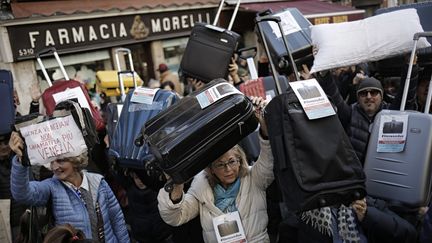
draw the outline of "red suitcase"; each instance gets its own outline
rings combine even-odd
[[[57,52],[55,48],[47,48],[37,53],[37,60],[46,79],[50,87],[45,90],[42,95],[43,104],[46,110],[46,115],[52,115],[53,112],[57,103],[66,99],[77,98],[81,106],[87,108],[91,111],[96,128],[99,131],[104,129],[105,127],[104,123],[100,114],[94,107],[91,103],[91,101],[87,91],[83,84],[78,81],[74,80],[70,80],[66,72]],[[54,55],[65,78],[65,80],[59,80],[52,83],[50,78],[42,61],[41,56],[45,54],[49,54],[51,53]]]

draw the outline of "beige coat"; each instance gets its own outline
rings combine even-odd
[[[236,199],[236,203],[247,239],[248,243],[265,243],[270,241],[266,230],[268,219],[266,208],[266,189],[274,179],[273,170],[273,156],[272,156],[269,142],[260,138],[261,152],[259,158],[255,164],[249,168],[249,173],[241,179],[240,189]],[[191,186],[187,193],[183,195],[181,203],[173,204],[169,197],[168,193],[161,189],[158,196],[159,208],[160,213],[163,220],[170,225],[177,226],[185,223],[194,218],[199,214],[205,242],[217,242],[215,233],[212,222],[212,218],[222,215],[224,213],[214,205],[214,198],[213,191],[209,184],[204,170],[194,178]]]

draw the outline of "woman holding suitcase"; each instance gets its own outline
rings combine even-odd
[[[252,101],[256,107],[255,114],[260,123],[260,140],[261,150],[259,158],[253,166],[248,166],[245,154],[238,144],[213,162],[193,179],[192,184],[187,192],[183,194],[183,185],[175,185],[171,194],[161,189],[158,196],[159,208],[162,219],[167,223],[174,226],[182,225],[199,215],[205,242],[217,242],[217,238],[251,242],[269,242],[269,238],[266,230],[268,219],[266,208],[266,189],[274,179],[273,172],[273,158],[267,136],[267,128],[261,112],[267,103],[260,97],[252,97]]]

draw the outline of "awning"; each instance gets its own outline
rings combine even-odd
[[[270,9],[274,12],[278,12],[284,9],[289,8],[297,8],[312,24],[333,23],[352,21],[362,19],[364,18],[365,10],[360,10],[355,8],[327,2],[323,2],[316,0],[303,1],[283,1],[271,2],[249,3],[242,3],[239,8],[243,11],[259,12]]]

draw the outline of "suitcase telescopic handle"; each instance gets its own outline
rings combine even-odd
[[[120,87],[121,97],[122,102],[124,102],[126,98],[125,86],[124,85],[123,74],[127,74],[131,73],[132,75],[134,86],[136,89],[137,85],[134,69],[133,63],[131,50],[127,48],[118,48],[116,49],[115,50],[115,56],[118,73],[119,87]],[[128,58],[130,66],[130,70],[126,70],[122,71],[119,55],[122,53],[125,54],[129,57]]]
[[[254,61],[254,59],[257,53],[257,47],[253,46],[254,47],[250,47],[242,48],[238,50],[239,56],[242,59],[246,60],[248,65],[250,75],[252,80],[258,79],[258,76],[256,68]],[[250,52],[250,51],[252,51],[251,55]]]
[[[262,22],[269,21],[276,22],[279,28],[284,46],[287,52],[287,54],[289,58],[289,62],[291,62],[291,65],[297,81],[300,80],[300,77],[294,60],[289,47],[288,41],[283,31],[283,28],[281,22],[281,18],[277,16],[268,15],[266,16],[257,16],[255,20],[258,24]],[[265,38],[261,29],[260,33],[264,43],[265,39]],[[269,59],[271,59],[271,56],[269,56]],[[270,54],[269,50],[267,53]]]
[[[50,87],[52,86],[52,82],[50,77],[49,76],[43,63],[41,57],[49,54],[53,54],[60,68],[60,69],[64,76],[65,80],[70,80],[68,75],[62,63],[57,51],[54,47],[51,47],[43,49],[37,53],[36,54],[37,61],[42,71],[47,82]]]
[[[240,5],[241,0],[237,0],[237,2],[232,16],[228,27],[228,28],[226,29],[231,30],[235,19]],[[225,0],[221,0],[221,1],[218,8],[215,18],[213,22],[213,26],[217,26],[218,21],[220,16],[221,11],[222,11]]]
[[[421,37],[432,37],[432,32],[417,32],[419,33],[415,33],[413,38],[414,42],[410,57],[410,59],[407,73],[404,88],[401,102],[400,111],[404,111],[405,109],[408,92],[413,65],[416,53],[417,47],[418,42]],[[426,102],[425,110],[424,113],[428,113],[429,111],[431,101],[432,97],[431,87],[432,83],[432,76],[429,84],[429,88],[427,97]]]

